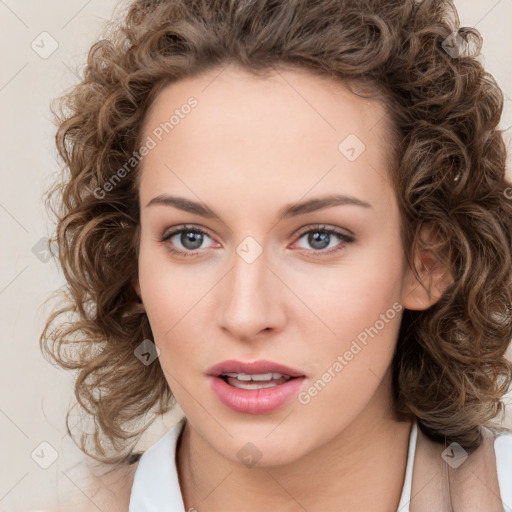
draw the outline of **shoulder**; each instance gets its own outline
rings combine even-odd
[[[508,431],[506,432],[497,434],[495,437],[494,444],[496,452],[496,456],[512,462],[512,431]]]
[[[508,430],[499,431],[482,428],[483,440],[482,444],[477,450],[467,457],[467,461],[450,473],[450,483],[458,486],[464,496],[464,502],[476,504],[488,499],[489,506],[479,508],[479,510],[495,510],[490,505],[493,499],[500,498],[495,508],[501,510],[504,505],[509,506],[512,502],[512,489],[509,484],[512,479],[512,431]],[[510,512],[509,508],[505,509]]]
[[[512,486],[509,485],[512,480],[512,432],[507,432],[505,433],[501,433],[495,437],[494,445],[498,478],[503,500],[508,506],[512,506]]]
[[[123,466],[100,476],[91,476],[87,482],[80,490],[80,495],[69,496],[61,500],[62,504],[62,508],[57,512],[69,511],[71,507],[74,512],[98,512],[99,509],[103,512],[126,512],[129,506],[131,491],[135,474],[139,462],[138,460],[131,464]]]
[[[512,434],[507,432],[497,434],[486,428],[482,428],[482,442],[479,447],[469,454],[457,443],[446,444],[433,441],[419,430],[412,490],[411,506],[430,500],[446,500],[461,505],[461,510],[502,510],[504,504],[512,503],[510,482],[512,475]]]

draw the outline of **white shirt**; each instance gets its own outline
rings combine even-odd
[[[185,423],[183,418],[157,442],[148,449],[140,458],[134,478],[130,499],[129,512],[186,512],[180,488],[175,459],[177,441]],[[512,512],[512,434],[504,434],[497,437],[494,444],[496,454],[497,470],[502,500],[505,508],[505,512]],[[411,497],[412,476],[417,437],[417,423],[414,422],[410,433],[408,455],[404,482],[397,512],[409,512],[409,504]]]

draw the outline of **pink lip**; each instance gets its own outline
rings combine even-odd
[[[252,362],[243,362],[235,360],[227,360],[217,364],[208,369],[206,373],[210,376],[218,376],[223,373],[241,373],[250,374],[279,373],[293,377],[307,377],[304,373],[299,370],[295,369],[279,363],[263,360]]]
[[[252,362],[243,362],[235,360],[228,360],[217,364],[207,370],[212,391],[224,405],[237,412],[252,414],[262,414],[272,412],[285,404],[297,393],[304,382],[306,375],[301,371],[276,362],[263,360]],[[227,383],[220,375],[224,373],[238,373],[253,374],[278,373],[294,377],[286,382],[270,388],[266,388],[250,390],[237,388]]]
[[[292,397],[298,393],[300,388],[304,384],[305,377],[300,377],[291,379],[284,383],[271,388],[267,388],[251,390],[239,389],[228,384],[223,378],[215,376],[209,376],[211,388],[214,393],[220,401],[224,405],[237,412],[252,414],[260,414],[269,413],[277,409],[287,403]]]

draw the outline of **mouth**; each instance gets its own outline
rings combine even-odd
[[[209,369],[206,374],[211,378],[211,389],[220,401],[229,408],[238,412],[253,414],[262,414],[271,412],[285,405],[302,387],[306,378],[305,374],[299,370],[277,363],[269,361],[260,361],[249,363],[231,360],[220,363]]]

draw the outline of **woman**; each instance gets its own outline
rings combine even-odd
[[[512,435],[496,421],[512,379],[512,364],[504,357],[512,335],[512,205],[505,173],[505,146],[498,125],[503,105],[502,91],[476,58],[482,40],[476,29],[458,29],[457,12],[448,1],[256,0],[140,1],[131,2],[121,23],[91,49],[82,81],[63,99],[56,142],[68,172],[54,190],[59,196],[56,239],[67,282],[67,305],[54,312],[41,337],[43,351],[64,367],[77,370],[76,397],[96,423],[92,446],[84,433],[79,446],[92,458],[113,465],[110,493],[89,495],[90,503],[132,512],[174,510],[261,510],[265,505],[281,511],[338,509],[360,511],[509,510],[512,498],[504,483],[512,478]],[[170,410],[178,402],[185,418],[139,458],[134,445],[156,416]],[[57,321],[63,312],[76,315],[67,325]]]

